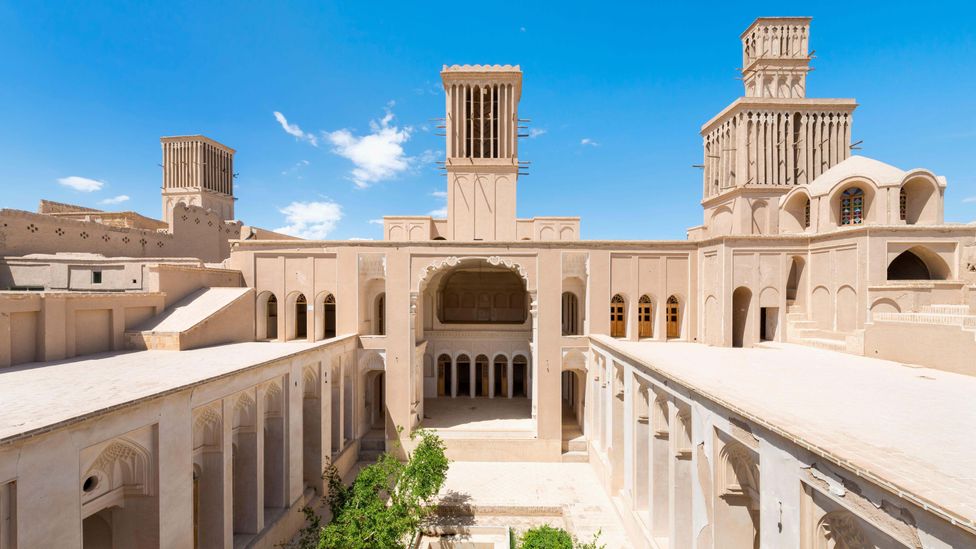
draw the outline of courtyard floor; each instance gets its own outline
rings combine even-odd
[[[582,541],[590,541],[594,533],[600,530],[600,541],[608,548],[625,548],[632,547],[611,501],[601,487],[591,465],[586,463],[521,462],[452,462],[442,492],[442,503],[471,507],[475,514],[474,524],[494,524],[511,526],[520,532],[529,527],[544,523],[565,528]]]
[[[424,416],[422,427],[431,429],[462,432],[499,433],[534,432],[535,426],[531,416],[531,400],[526,398],[508,398],[459,397],[455,398],[432,398],[424,400]]]

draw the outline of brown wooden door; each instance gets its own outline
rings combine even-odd
[[[626,333],[626,328],[624,310],[625,303],[619,295],[615,295],[611,301],[610,308],[610,333],[611,337],[625,337]]]
[[[445,396],[445,365],[443,362],[439,362],[437,368],[437,392],[438,396]]]
[[[639,306],[638,321],[639,319],[639,338],[649,338],[653,336],[653,322],[652,307],[650,303],[641,303]]]
[[[667,305],[667,338],[676,338],[680,337],[679,326],[679,306],[677,300],[673,298],[670,298]]]

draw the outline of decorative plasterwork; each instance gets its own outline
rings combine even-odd
[[[386,257],[382,254],[359,254],[359,275],[365,281],[373,279],[382,279],[386,277]]]
[[[418,283],[418,287],[422,291],[435,274],[444,270],[451,269],[465,264],[483,261],[487,262],[491,266],[507,268],[517,273],[523,280],[528,288],[529,282],[527,273],[521,265],[509,259],[496,256],[478,256],[464,257],[450,256],[445,258],[433,260],[430,264],[423,268]],[[529,293],[534,296],[534,291]]]
[[[586,282],[588,274],[588,255],[585,253],[577,253],[565,252],[562,257],[562,278],[575,277],[580,279]]]

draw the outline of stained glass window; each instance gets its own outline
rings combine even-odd
[[[856,187],[854,187],[844,191],[841,197],[840,210],[840,224],[844,225],[861,224],[863,221],[864,205],[864,194],[862,190]]]

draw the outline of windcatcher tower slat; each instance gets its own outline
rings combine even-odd
[[[452,240],[516,240],[516,193],[518,173],[518,107],[521,91],[522,72],[518,66],[481,65],[443,66],[441,74],[446,96],[446,157],[445,164],[448,180],[448,222],[447,239]]]
[[[718,232],[726,234],[766,234],[776,232],[776,216],[770,216],[767,222],[752,218],[752,211],[761,206],[773,212],[779,197],[796,185],[808,184],[826,170],[850,156],[852,115],[857,103],[852,99],[812,99],[806,97],[807,74],[811,71],[810,17],[763,17],[753,22],[741,36],[743,65],[741,69],[745,95],[736,100],[702,127],[703,147],[703,205],[708,236],[719,236]],[[710,221],[713,216],[729,214],[733,217],[731,225],[717,232]]]
[[[225,221],[234,219],[233,172],[233,158],[236,151],[203,135],[164,137],[160,138],[163,158],[162,207],[164,220],[172,226],[173,208],[180,203],[198,206],[212,210],[222,216]]]

